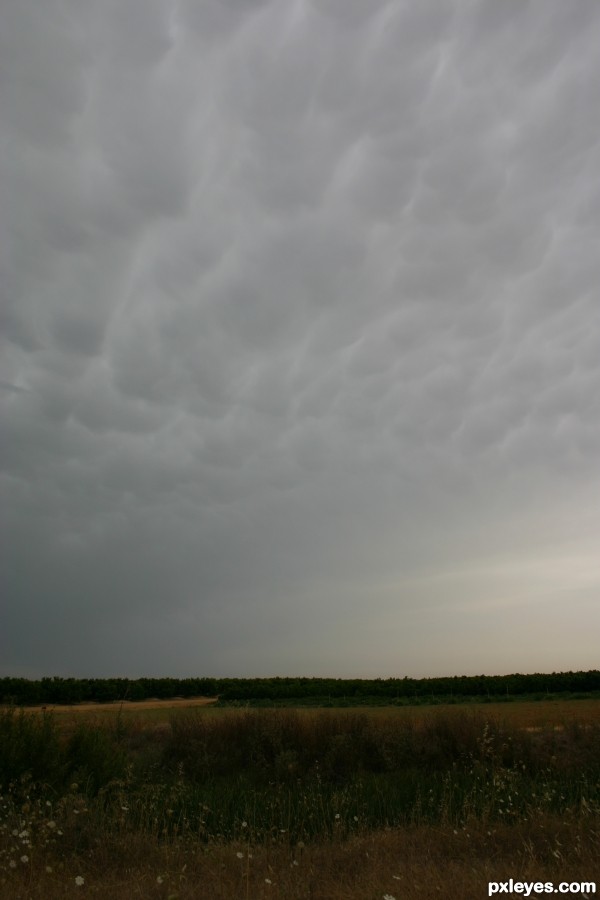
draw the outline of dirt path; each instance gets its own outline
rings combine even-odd
[[[35,712],[78,713],[89,713],[117,711],[122,707],[123,711],[140,711],[156,709],[187,708],[212,705],[218,698],[196,697],[194,698],[150,699],[142,701],[115,701],[108,703],[83,703],[70,705],[60,704],[51,704],[27,707],[27,711]]]

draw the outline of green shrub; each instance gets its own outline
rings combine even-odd
[[[0,712],[0,783],[3,787],[27,778],[33,781],[57,785],[61,782],[64,774],[64,767],[58,730],[51,714],[33,715],[11,709]]]
[[[94,793],[110,781],[123,778],[127,770],[127,757],[125,751],[119,744],[118,739],[107,730],[99,727],[82,724],[69,739],[65,751],[66,762],[71,780],[83,786],[87,792]]]

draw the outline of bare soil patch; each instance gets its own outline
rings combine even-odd
[[[60,704],[28,707],[27,711],[35,712],[80,713],[116,712],[121,708],[127,711],[142,711],[154,709],[169,709],[208,706],[216,702],[218,698],[196,697],[191,698],[151,699],[140,701],[114,701],[107,703],[86,703],[67,705]]]

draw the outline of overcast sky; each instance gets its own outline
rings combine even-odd
[[[0,0],[0,230],[1,302],[0,402],[2,539],[0,673],[27,676],[253,675],[416,676],[598,668],[600,625],[600,6],[596,0],[264,0]]]

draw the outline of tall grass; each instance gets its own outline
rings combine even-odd
[[[217,846],[239,847],[247,867],[249,847],[254,853],[287,852],[293,858],[304,848],[366,840],[368,835],[398,829],[449,836],[478,835],[483,844],[497,834],[518,834],[520,851],[540,863],[567,858],[564,841],[570,842],[569,853],[589,860],[598,842],[600,815],[600,726],[589,722],[529,732],[504,721],[471,714],[446,716],[442,713],[422,720],[329,711],[307,715],[291,710],[231,712],[217,718],[193,712],[174,716],[168,729],[148,729],[117,719],[111,726],[83,723],[70,734],[62,732],[50,715],[27,715],[10,710],[0,715],[0,878],[17,885],[34,857],[39,866],[98,865],[98,859],[110,859],[113,866],[126,866],[136,845],[159,855],[183,846],[211,854]],[[562,842],[553,843],[550,836],[560,823]]]

